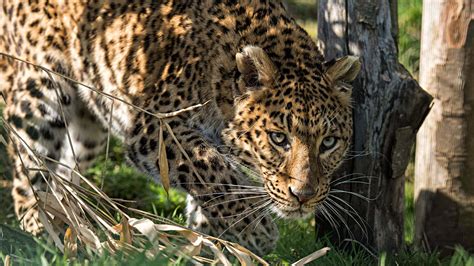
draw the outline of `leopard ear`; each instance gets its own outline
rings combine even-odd
[[[327,68],[326,74],[332,81],[337,83],[338,81],[347,82],[352,82],[357,76],[361,68],[361,64],[358,56],[345,56],[343,57],[329,62],[325,64]]]
[[[271,60],[267,54],[260,47],[252,46],[246,46],[241,52],[236,54],[236,61],[237,67],[241,75],[241,79],[245,85],[246,89],[256,89],[263,86],[272,86],[276,78],[277,72],[276,68]]]
[[[330,80],[332,84],[334,91],[335,95],[340,99],[341,103],[347,106],[351,106],[351,101],[352,87],[349,83],[353,81],[357,76],[361,68],[361,64],[358,57],[354,56],[347,56],[325,63],[326,70],[325,72],[327,76]]]

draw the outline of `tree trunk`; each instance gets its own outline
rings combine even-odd
[[[419,244],[424,244],[428,248],[432,247],[443,248],[461,244],[467,247],[474,247],[474,83],[474,16],[474,0],[424,0],[423,5],[423,16],[420,70],[420,82],[435,98],[433,109],[419,133],[417,140],[415,175],[415,241]]]
[[[431,96],[421,89],[417,83],[397,60],[397,40],[396,0],[321,0],[319,4],[318,25],[318,37],[321,42],[325,58],[330,59],[348,54],[360,56],[362,64],[362,72],[353,84],[354,116],[354,127],[353,150],[348,157],[348,162],[337,175],[348,176],[344,180],[355,182],[345,184],[344,188],[353,194],[345,194],[344,198],[364,220],[367,234],[358,225],[351,216],[358,220],[355,214],[344,214],[347,226],[339,227],[340,237],[333,240],[354,239],[380,251],[385,250],[391,251],[399,249],[403,243],[404,173],[409,160],[411,148],[417,131],[429,110]],[[328,224],[318,218],[320,233],[333,231]],[[370,199],[365,200],[355,195],[356,193]],[[359,181],[369,181],[368,185]]]

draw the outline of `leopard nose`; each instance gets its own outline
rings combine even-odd
[[[289,189],[289,193],[297,199],[300,204],[303,204],[307,202],[316,196],[316,192],[314,189],[310,188],[299,189],[293,188],[290,185]]]

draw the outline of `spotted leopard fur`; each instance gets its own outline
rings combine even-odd
[[[62,0],[5,0],[0,7],[0,50],[83,82],[152,113],[165,113],[205,103],[204,107],[165,119],[191,160],[187,160],[168,132],[163,132],[172,186],[188,192],[188,223],[191,228],[239,242],[259,254],[265,254],[274,248],[279,231],[270,217],[271,212],[285,218],[299,218],[312,214],[328,193],[330,175],[340,163],[350,143],[352,123],[349,82],[358,74],[359,62],[353,56],[325,63],[313,40],[287,13],[282,5],[270,0],[140,1],[103,0],[98,1]],[[160,122],[157,118],[117,100],[112,101],[84,87],[57,76],[52,77],[35,67],[0,56],[0,91],[6,99],[5,118],[26,143],[13,136],[10,151],[14,166],[14,188],[12,192],[17,215],[21,217],[24,229],[33,233],[41,231],[30,183],[35,190],[44,189],[45,183],[39,172],[26,169],[38,167],[24,144],[42,154],[73,168],[77,162],[80,170],[86,169],[105,145],[108,125],[125,144],[131,164],[159,182],[158,141]],[[70,180],[73,174],[68,168],[51,163],[50,167]],[[74,148],[68,144],[66,126]],[[204,185],[199,180],[197,174],[204,180]]]

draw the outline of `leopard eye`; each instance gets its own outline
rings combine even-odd
[[[282,146],[282,147],[287,145],[288,144],[288,140],[286,135],[284,133],[278,132],[269,132],[270,138],[275,145]]]
[[[320,147],[320,151],[323,152],[330,150],[335,147],[335,146],[337,143],[337,139],[338,138],[330,136],[332,137],[325,137],[322,142]]]

